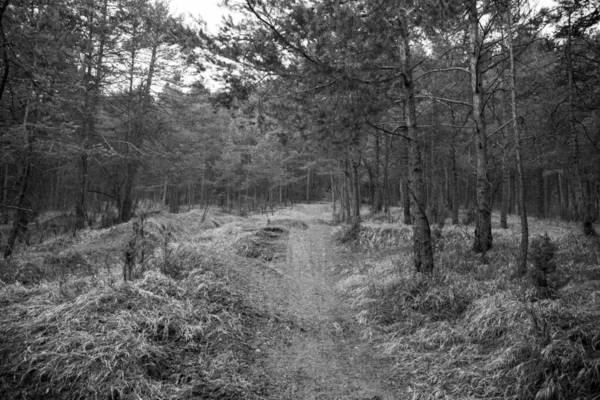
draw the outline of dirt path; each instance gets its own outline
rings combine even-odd
[[[268,368],[276,383],[276,398],[287,399],[323,399],[332,400],[395,399],[386,377],[388,368],[383,363],[371,357],[370,345],[359,339],[359,325],[351,319],[349,310],[335,290],[335,268],[353,261],[349,255],[331,242],[331,226],[312,222],[317,218],[326,218],[327,205],[306,205],[301,208],[309,225],[309,230],[292,229],[290,233],[286,259],[272,266],[281,273],[283,286],[275,290],[279,295],[275,296],[272,306],[294,324],[279,334],[280,339],[266,347]]]

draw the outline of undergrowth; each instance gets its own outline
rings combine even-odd
[[[357,321],[363,325],[363,337],[377,345],[379,356],[395,360],[394,379],[407,383],[407,399],[532,399],[539,400],[600,399],[600,265],[594,261],[594,240],[579,233],[576,226],[553,226],[549,223],[534,222],[529,275],[523,278],[514,277],[519,237],[515,231],[494,229],[494,248],[484,256],[471,253],[472,228],[462,226],[442,228],[436,238],[436,268],[430,277],[414,271],[408,245],[396,245],[397,253],[384,256],[374,254],[352,270],[337,286],[351,304]],[[383,223],[369,221],[361,226],[357,250],[393,247],[396,239],[390,241],[390,236],[403,237],[406,226],[388,227]],[[552,234],[540,235],[544,228]],[[568,255],[578,253],[575,261]],[[510,225],[518,229],[516,221]]]
[[[99,398],[104,399],[252,399],[265,397],[269,384],[260,369],[261,358],[247,343],[252,342],[259,325],[269,317],[251,302],[229,267],[244,260],[220,244],[226,230],[219,227],[244,222],[229,216],[213,215],[201,223],[198,210],[186,214],[153,216],[134,229],[133,222],[101,230],[84,230],[73,236],[57,236],[31,247],[0,268],[0,399],[40,398],[65,399]],[[121,272],[125,250],[130,248],[134,262],[130,281],[124,282]],[[269,229],[260,230],[253,230],[269,236]],[[138,235],[132,247],[132,235]]]

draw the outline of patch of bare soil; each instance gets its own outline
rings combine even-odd
[[[360,338],[360,326],[352,318],[345,300],[336,293],[335,288],[337,279],[335,271],[354,261],[352,255],[332,242],[330,226],[311,222],[325,217],[326,205],[303,205],[303,218],[309,225],[308,229],[291,229],[285,259],[272,264],[271,269],[277,272],[257,282],[264,292],[261,301],[271,313],[281,317],[271,323],[262,334],[263,343],[255,343],[257,353],[266,353],[266,368],[272,379],[271,397],[279,399],[324,399],[331,400],[396,399],[393,383],[389,379],[390,366],[383,360],[374,359],[371,344]]]

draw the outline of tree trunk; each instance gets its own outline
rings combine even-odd
[[[434,267],[430,228],[426,213],[425,196],[425,186],[423,177],[422,146],[422,134],[418,128],[416,117],[416,109],[412,71],[408,28],[407,23],[409,19],[407,15],[402,15],[400,19],[399,39],[401,67],[403,74],[402,80],[405,99],[404,108],[409,149],[409,183],[408,187],[411,199],[411,205],[414,213],[413,232],[413,258],[416,271],[431,274]]]
[[[126,168],[126,178],[125,182],[123,186],[123,193],[122,200],[119,213],[119,218],[120,222],[126,222],[130,220],[133,215],[133,207],[134,201],[133,196],[134,180],[137,170],[137,161],[128,161]]]
[[[501,170],[502,176],[501,183],[502,181],[501,200],[501,209],[500,224],[501,228],[506,229],[508,228],[507,217],[509,205],[510,197],[510,172],[508,162],[509,155],[507,146],[506,142],[502,149],[502,163]]]
[[[460,201],[459,196],[459,184],[457,167],[456,162],[456,149],[454,145],[452,145],[451,150],[452,172],[452,225],[459,225],[459,205]]]
[[[536,198],[537,214],[538,218],[542,219],[546,217],[545,201],[544,196],[545,198],[544,172],[542,167],[537,167],[535,173],[536,174],[537,188]]]
[[[306,188],[306,202],[309,203],[310,201],[310,183],[311,169],[309,168],[307,169]]]
[[[382,211],[383,207],[383,197],[382,188],[380,180],[380,138],[377,133],[375,136],[375,157],[373,169],[373,182],[375,186],[374,189],[374,197],[373,212],[377,213]]]
[[[0,8],[0,51],[2,62],[2,74],[0,77],[0,100],[2,99],[7,83],[10,70],[9,47],[7,41],[6,34],[4,28],[4,14],[8,7],[10,0],[4,0]]]
[[[389,177],[389,162],[390,146],[391,138],[389,135],[385,137],[384,166],[383,175],[382,194],[382,198],[384,203],[384,207],[385,213],[389,213],[390,204]]]
[[[484,110],[484,98],[482,79],[483,81],[481,61],[483,56],[482,44],[479,33],[479,20],[476,0],[472,0],[468,3],[469,31],[469,37],[471,49],[470,64],[471,85],[473,104],[473,121],[475,126],[476,144],[476,170],[477,174],[476,191],[477,209],[473,250],[480,253],[484,253],[492,247],[491,213],[490,198],[490,186],[488,178],[488,161],[487,138]]]
[[[337,202],[335,184],[334,174],[332,171],[330,174],[331,184],[332,195],[333,211],[334,216],[337,212]]]
[[[30,207],[27,193],[29,184],[30,168],[30,163],[29,154],[26,154],[22,162],[23,163],[17,185],[19,192],[15,206],[17,207],[14,216],[13,224],[7,241],[7,245],[4,252],[4,258],[8,259],[12,256],[17,238],[20,236],[24,238],[27,244],[29,244],[28,235],[29,212],[26,210]]]
[[[509,81],[509,86],[511,109],[512,124],[515,140],[515,152],[517,161],[517,165],[519,192],[519,208],[521,227],[521,231],[520,254],[517,269],[518,274],[522,276],[526,274],[527,268],[528,245],[529,235],[526,206],[525,179],[522,156],[522,142],[521,135],[518,123],[516,85],[516,72],[512,31],[512,16],[510,8],[506,9],[508,35],[507,33],[510,66]]]
[[[79,189],[77,200],[75,206],[75,229],[83,229],[85,225],[87,206],[87,195],[89,182],[88,171],[88,156],[85,150],[79,155],[78,166],[78,191]]]
[[[360,180],[359,169],[361,162],[359,155],[359,160],[355,163],[351,161],[351,180],[353,196],[352,207],[353,205],[351,219],[352,217],[352,222],[360,220],[360,209],[361,205],[360,186]]]
[[[351,206],[352,190],[350,180],[350,163],[346,155],[345,165],[344,180],[344,208],[343,219],[346,223],[351,221]]]
[[[403,208],[403,223],[407,225],[412,225],[413,221],[411,211],[411,199],[409,187],[409,183],[410,179],[409,177],[410,171],[409,148],[410,144],[406,142],[405,146],[402,147],[404,163],[404,173],[400,183],[401,187],[401,193]]]
[[[29,208],[28,189],[31,165],[32,141],[28,127],[30,114],[31,98],[27,98],[23,117],[22,130],[23,151],[20,157],[21,165],[17,186],[19,191],[15,206],[17,207],[14,216],[13,225],[8,238],[7,245],[4,252],[4,258],[8,259],[12,256],[17,237],[20,235],[25,238],[25,241],[29,244],[27,233],[28,225],[28,213],[27,208]],[[33,98],[35,98],[34,86],[32,82],[30,90]],[[35,58],[34,60],[34,68],[35,66]]]
[[[88,204],[87,204],[89,184],[88,146],[95,129],[95,124],[96,112],[99,100],[99,90],[103,75],[104,50],[106,42],[106,37],[104,25],[97,36],[99,41],[97,51],[94,46],[96,33],[94,31],[94,14],[93,7],[89,16],[90,26],[88,41],[88,52],[85,56],[86,62],[86,71],[83,84],[85,88],[83,111],[84,109],[84,120],[82,124],[82,149],[79,159],[78,176],[79,186],[78,188],[79,192],[76,199],[75,210],[76,229],[83,229],[85,225]],[[108,0],[103,0],[101,25],[106,23],[108,12]],[[94,56],[96,57],[96,63],[93,62]]]
[[[509,167],[507,174],[508,183],[507,188],[508,197],[507,212],[510,216],[511,215],[515,214],[515,193],[516,191],[515,186],[515,182],[513,170]]]
[[[9,171],[9,167],[8,163],[4,163],[4,172],[2,190],[2,204],[8,204],[8,183]],[[9,219],[8,212],[8,208],[4,207],[2,213],[3,211],[3,215],[2,219],[4,224],[7,224]]]

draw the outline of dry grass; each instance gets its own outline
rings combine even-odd
[[[251,232],[268,233],[251,221],[225,215],[212,214],[202,223],[199,210],[177,215],[156,214],[143,221],[144,237],[137,242],[136,280],[122,283],[121,270],[124,250],[133,233],[132,222],[101,230],[85,230],[75,236],[59,235],[24,251],[9,264],[3,265],[0,293],[0,399],[32,398],[100,398],[117,399],[132,398],[155,399],[195,398],[216,399],[263,399],[268,383],[259,368],[260,358],[247,343],[251,342],[265,314],[251,303],[232,266],[244,260],[231,252],[231,232],[236,231],[240,237]]]
[[[0,352],[6,357],[1,372],[3,398],[20,397],[85,398],[182,398],[197,395],[211,398],[213,392],[228,393],[231,398],[248,398],[255,389],[243,374],[250,357],[244,345],[250,335],[248,328],[253,313],[226,285],[216,280],[209,274],[195,271],[184,281],[177,282],[157,272],[150,271],[139,281],[89,289],[72,301],[57,303],[30,300],[13,311],[21,316],[19,320],[3,326],[1,333]]]
[[[396,248],[396,254],[375,253],[358,267],[346,272],[346,277],[338,283],[338,290],[344,294],[354,309],[356,320],[363,324],[363,336],[377,344],[381,356],[395,359],[394,379],[409,383],[407,398],[420,399],[591,399],[600,398],[600,266],[596,260],[594,239],[585,238],[574,225],[533,220],[534,235],[547,233],[558,248],[555,260],[558,267],[552,277],[562,282],[553,299],[538,300],[535,286],[527,279],[513,279],[519,238],[517,221],[513,219],[508,221],[514,230],[494,229],[494,248],[483,257],[470,252],[473,232],[469,227],[444,227],[436,240],[436,269],[432,277],[414,273],[406,244],[399,240],[394,244],[385,222],[363,224],[359,237],[369,238],[358,242],[358,249]],[[409,227],[392,227],[392,232],[402,232]]]

